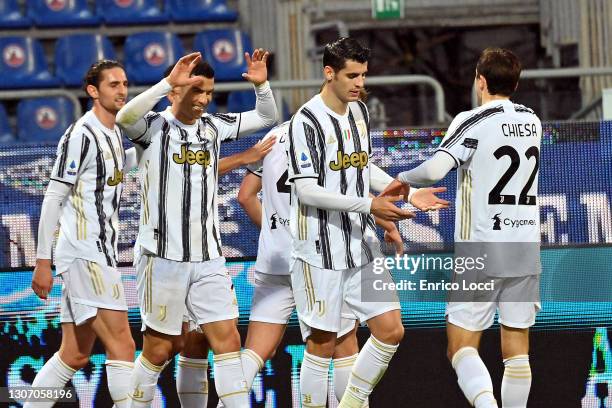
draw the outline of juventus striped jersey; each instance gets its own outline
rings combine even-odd
[[[286,146],[288,136],[289,122],[286,122],[272,130],[263,138],[276,137],[276,143],[258,166],[253,164],[247,168],[250,172],[262,178],[262,218],[255,269],[260,272],[271,274],[284,275],[290,275],[291,234],[290,227],[290,197],[291,187],[287,184],[288,174]]]
[[[317,184],[329,191],[352,197],[368,197],[370,189],[370,170],[371,144],[369,132],[369,118],[366,106],[361,102],[349,102],[345,115],[338,115],[325,105],[320,95],[316,95],[299,109],[292,119],[289,131],[289,140],[287,151],[289,159],[288,178],[290,182],[300,178],[313,178],[317,180]],[[327,210],[308,206],[301,203],[293,186],[291,198],[291,230],[293,238],[293,256],[317,267],[338,270],[365,265],[373,260],[373,251],[379,244],[376,236],[374,218],[369,214]]]
[[[473,110],[459,114],[452,122],[439,150],[452,156],[458,169],[458,176],[456,200],[455,240],[461,242],[540,242],[540,224],[537,198],[540,145],[542,134],[541,122],[531,109],[507,100],[495,100]]]
[[[221,141],[235,140],[238,136],[270,126],[276,121],[274,99],[267,83],[257,88],[257,109],[249,112],[233,114],[204,114],[192,125],[182,123],[175,118],[170,107],[161,113],[136,113],[149,104],[151,108],[170,88],[164,80],[129,102],[118,114],[118,123],[126,128],[128,137],[144,150],[139,162],[139,179],[142,198],[139,233],[136,244],[136,260],[141,249],[166,259],[185,262],[207,261],[222,256],[217,194],[219,150]],[[123,121],[132,116],[141,118],[134,124],[128,126]],[[265,117],[261,110],[268,110],[271,115]]]
[[[122,190],[123,172],[126,156],[123,148],[121,130],[116,126],[112,130],[105,127],[98,119],[92,111],[88,111],[85,115],[72,125],[61,138],[57,150],[57,158],[50,178],[73,186],[61,211],[60,220],[60,232],[56,248],[56,264],[69,263],[72,259],[80,258],[116,267],[117,257],[118,219],[119,202]]]

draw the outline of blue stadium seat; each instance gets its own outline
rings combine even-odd
[[[56,74],[66,86],[81,86],[85,74],[91,65],[98,60],[103,59],[115,59],[115,51],[110,41],[105,37],[99,34],[76,34],[60,38],[56,43],[55,54]]]
[[[22,28],[29,27],[31,23],[30,19],[22,14],[17,0],[0,0],[0,28]]]
[[[11,129],[7,114],[4,105],[0,103],[0,143],[10,142],[15,140],[13,133]]]
[[[158,82],[162,78],[166,68],[177,61],[185,53],[177,34],[166,32],[147,32],[145,33],[139,33],[128,36],[124,45],[125,63],[128,79],[135,84],[145,84]]]
[[[62,97],[45,97],[41,98],[24,99],[19,102],[17,108],[17,117],[18,139],[21,141],[36,142],[45,141],[58,141],[61,136],[72,122],[75,120],[72,102],[66,98]]]
[[[45,27],[60,26],[90,26],[100,24],[101,18],[93,13],[88,6],[87,0],[28,0],[28,14],[37,26]]]
[[[238,16],[237,12],[228,8],[225,0],[168,0],[167,3],[171,17],[174,21],[181,22],[221,21],[226,22],[235,21]]]
[[[38,40],[28,37],[0,37],[0,55],[2,59],[0,61],[0,89],[35,88],[54,87],[59,86],[60,81],[49,72],[48,67],[41,44]]]
[[[243,112],[255,109],[256,101],[256,96],[254,90],[249,90],[247,91],[233,91],[228,94],[227,107],[227,111],[234,113]]]
[[[244,58],[244,52],[252,53],[251,42],[249,36],[239,30],[229,29],[216,29],[203,31],[195,36],[193,49],[202,52],[204,59],[209,62],[215,71],[215,80],[220,81],[233,81],[242,80],[241,74],[247,71],[246,62]]]
[[[97,14],[103,17],[106,23],[112,25],[135,24],[144,24],[166,22],[169,20],[167,12],[160,9],[156,0],[96,0],[97,10]]]

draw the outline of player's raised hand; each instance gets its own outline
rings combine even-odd
[[[201,60],[201,52],[193,52],[180,58],[166,79],[172,87],[192,85],[202,81],[202,76],[190,76],[193,70]]]
[[[410,199],[410,203],[415,207],[423,211],[437,210],[449,207],[450,203],[447,201],[436,196],[436,193],[443,193],[448,189],[445,187],[429,187],[427,188],[422,188],[415,192]]]
[[[31,287],[37,296],[42,299],[46,300],[52,288],[53,284],[53,278],[51,270],[51,259],[37,259],[35,267],[33,274]]]
[[[263,84],[267,79],[267,68],[266,64],[269,54],[266,50],[260,48],[253,50],[252,58],[248,52],[245,52],[245,58],[247,65],[247,72],[242,74],[243,78],[257,86]]]
[[[262,159],[270,152],[276,141],[276,137],[273,136],[263,140],[258,141],[255,145],[248,149],[244,153],[244,158],[245,164],[251,164],[256,162]]]
[[[402,196],[403,200],[407,202],[408,200],[408,194],[410,190],[410,186],[399,181],[400,180],[394,179],[379,195],[380,197],[391,196]]]
[[[395,222],[404,219],[414,218],[415,214],[410,211],[398,208],[394,203],[401,200],[402,196],[390,196],[380,197],[373,198],[370,210],[371,214],[382,219]]]

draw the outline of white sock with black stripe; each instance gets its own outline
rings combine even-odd
[[[302,407],[326,407],[328,390],[328,375],[331,358],[325,358],[310,354],[305,350],[300,373],[300,390],[302,403]]]
[[[505,368],[504,375],[502,381],[501,390],[502,406],[505,408],[526,408],[528,400],[532,378],[528,355],[517,355],[510,358],[503,360]]]
[[[106,373],[109,392],[116,408],[125,408],[129,407],[130,401],[129,402],[130,379],[134,366],[133,362],[117,360],[106,360]]]

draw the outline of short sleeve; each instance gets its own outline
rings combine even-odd
[[[262,163],[263,162],[259,161],[258,162],[247,165],[246,169],[247,169],[248,172],[253,174],[261,178],[263,174],[263,168]]]
[[[79,129],[75,129],[74,125],[67,130],[60,140],[57,150],[57,155],[51,175],[51,179],[70,184],[75,184],[79,176],[86,169],[93,151],[95,148],[87,135],[86,135]]]
[[[312,123],[298,112],[289,125],[289,129],[288,142],[286,146],[289,162],[288,182],[300,178],[318,178],[322,156],[317,146],[317,138],[315,129]]]
[[[470,159],[476,150],[478,145],[478,140],[474,132],[470,132],[471,125],[473,117],[470,112],[462,112],[452,121],[437,151],[441,151],[451,156],[455,162],[455,168],[459,167]]]

